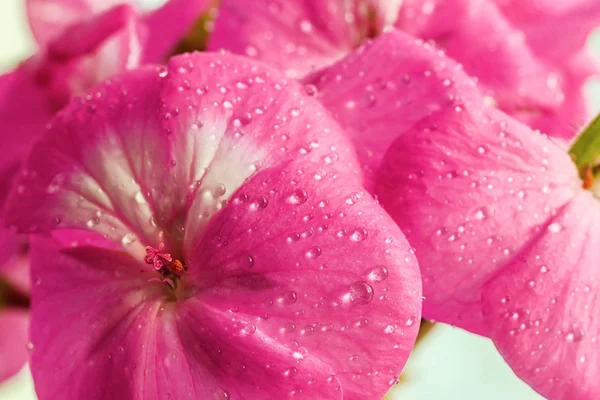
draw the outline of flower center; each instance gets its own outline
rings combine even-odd
[[[181,278],[187,269],[180,260],[172,258],[171,254],[164,251],[165,244],[161,242],[157,248],[150,246],[146,246],[146,255],[144,261],[148,264],[153,265],[155,269],[159,272],[160,276],[159,278],[151,279],[164,283],[169,289],[174,299],[177,299],[177,294]]]

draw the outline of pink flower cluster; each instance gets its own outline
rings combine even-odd
[[[600,123],[591,125],[569,151],[563,146],[589,122],[582,85],[599,71],[584,46],[590,31],[600,23],[600,0],[128,0],[27,0],[28,14],[40,50],[14,71],[0,77],[0,120],[4,156],[0,162],[0,223],[0,380],[14,374],[29,360],[39,400],[220,399],[380,399],[396,383],[414,345],[422,318],[444,322],[490,338],[518,376],[550,400],[599,399],[600,273],[595,266],[600,249]]]

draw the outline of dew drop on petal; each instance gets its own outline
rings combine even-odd
[[[121,244],[124,246],[127,246],[137,241],[137,237],[135,234],[131,233],[128,233],[124,235],[121,240]]]
[[[368,234],[367,230],[364,228],[358,228],[353,231],[349,237],[351,241],[357,242],[361,242],[367,238]]]
[[[388,271],[386,267],[384,266],[376,266],[376,267],[372,269],[368,276],[369,280],[373,281],[378,282],[382,281],[386,279],[388,275]]]
[[[230,396],[228,392],[224,390],[220,389],[216,391],[214,395],[214,400],[229,400],[230,398]]]
[[[256,326],[250,323],[247,323],[243,330],[247,335],[251,335],[255,333],[256,329]]]
[[[278,298],[278,302],[281,304],[286,305],[290,305],[296,303],[297,299],[297,295],[294,291],[290,291],[285,293]]]
[[[308,250],[306,254],[306,257],[310,259],[313,259],[319,257],[321,253],[321,248],[317,246],[314,246]]]
[[[558,222],[554,222],[548,226],[548,231],[550,231],[552,233],[558,233],[562,230],[562,226]]]
[[[373,289],[367,282],[359,281],[361,282],[356,282],[351,285],[349,291],[349,296],[350,300],[354,303],[361,304],[366,304],[372,301],[373,295]]]
[[[312,84],[308,84],[304,86],[304,89],[307,95],[312,96],[313,96],[317,95],[318,91],[317,87],[314,85]]]
[[[284,371],[284,376],[289,377],[289,378],[294,377],[297,373],[297,369],[294,367],[290,367]]]
[[[291,204],[298,205],[302,204],[306,202],[308,198],[308,196],[307,192],[303,189],[296,189],[289,197],[287,201]]]

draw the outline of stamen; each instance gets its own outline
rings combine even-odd
[[[171,264],[170,266],[170,270],[177,274],[179,274],[184,271],[184,266],[181,261],[177,260],[174,260]]]
[[[162,251],[164,247],[164,243],[160,243],[157,249],[150,246],[146,246],[146,253],[145,262],[148,264],[154,265],[155,269],[160,271],[161,269],[165,268],[172,262],[172,258],[170,254]]]
[[[593,168],[589,167],[586,167],[584,171],[584,175],[583,186],[584,189],[588,189],[592,188],[593,185],[595,180]]]

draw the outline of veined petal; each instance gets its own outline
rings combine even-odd
[[[145,399],[142,375],[147,347],[143,340],[156,330],[154,322],[159,311],[163,292],[148,284],[152,272],[139,268],[140,264],[125,254],[110,250],[91,247],[83,247],[60,251],[54,243],[37,240],[32,243],[32,279],[34,283],[32,297],[32,370],[38,395],[41,399],[48,398],[78,399],[82,397],[93,399]]]
[[[31,154],[14,193],[14,209],[7,214],[7,223],[15,225],[23,231],[47,231],[60,227],[92,230],[103,234],[143,255],[143,245],[138,242],[138,237],[149,244],[159,240],[159,230],[152,219],[152,205],[146,199],[147,193],[173,193],[169,190],[168,169],[156,167],[157,163],[168,164],[169,157],[167,135],[161,132],[158,112],[159,108],[157,93],[160,79],[155,68],[149,68],[105,85],[84,98],[75,100],[55,120]]]
[[[566,152],[548,139],[493,108],[466,102],[457,108],[443,111],[423,121],[394,143],[386,155],[378,181],[376,192],[382,204],[398,224],[417,251],[424,285],[424,317],[453,324],[484,335],[480,302],[482,286],[505,266],[547,223],[550,218],[580,190],[578,172]]]
[[[485,286],[483,293],[484,312],[489,334],[505,359],[517,375],[541,394],[555,400],[579,399],[590,400],[600,397],[600,385],[596,377],[600,374],[600,362],[597,350],[597,342],[600,335],[600,327],[597,316],[600,310],[597,293],[600,277],[597,266],[600,244],[600,209],[597,198],[588,192],[582,192],[543,226],[537,235],[507,267]]]
[[[367,188],[372,187],[375,174],[384,155],[391,143],[422,120],[442,109],[452,108],[464,98],[480,95],[473,81],[464,73],[459,65],[429,45],[398,30],[385,34],[366,44],[351,55],[334,65],[304,79],[307,91],[315,92],[316,96],[332,113],[354,142],[367,180]],[[385,58],[386,63],[379,62]]]
[[[537,57],[528,46],[525,35],[506,20],[494,0],[441,0],[437,1],[409,0],[403,4],[396,26],[424,40],[432,40],[450,56],[462,63],[469,74],[477,78],[486,94],[492,97],[500,108],[512,114],[520,109],[535,110],[554,110],[562,104],[564,95],[560,87],[554,85],[558,71]]]
[[[148,273],[139,273],[130,265],[136,260],[115,251],[91,248],[66,249],[61,253],[52,245],[38,241],[33,247],[33,277],[38,283],[34,297],[32,370],[39,398],[79,399],[83,396],[93,400],[108,399],[194,399],[212,397],[226,399],[231,395],[250,395],[252,399],[279,398],[282,393],[291,393],[300,381],[303,385],[302,393],[309,396],[324,394],[327,398],[342,398],[342,392],[336,379],[328,379],[332,373],[328,366],[319,364],[319,359],[308,360],[305,366],[297,364],[291,351],[258,335],[244,338],[236,323],[226,312],[218,313],[193,299],[181,304],[169,303],[161,294],[159,283],[148,287]],[[68,335],[61,329],[66,323],[69,327]],[[312,387],[305,384],[307,380],[315,381]],[[59,278],[66,270],[68,279]],[[284,367],[288,365],[291,371],[286,375]]]
[[[298,78],[341,59],[359,46],[363,39],[377,33],[392,21],[397,12],[401,2],[395,1],[354,0],[346,1],[338,0],[325,2],[318,0],[283,1],[261,0],[254,1],[252,13],[247,13],[245,0],[223,0],[221,4],[215,30],[209,41],[209,48],[215,50],[222,48],[262,60],[281,69],[290,77]]]
[[[273,168],[260,172],[239,190],[229,205],[209,227],[204,239],[191,255],[189,273],[192,280],[209,287],[198,294],[198,300],[223,313],[229,313],[238,323],[237,329],[248,335],[260,335],[279,345],[286,346],[295,356],[294,368],[303,366],[305,361],[319,360],[333,370],[343,389],[345,399],[380,398],[396,380],[413,345],[420,319],[421,291],[416,260],[402,234],[371,197],[333,168],[322,163],[316,165],[299,161],[281,168]],[[356,347],[350,343],[360,343],[360,349]]]

